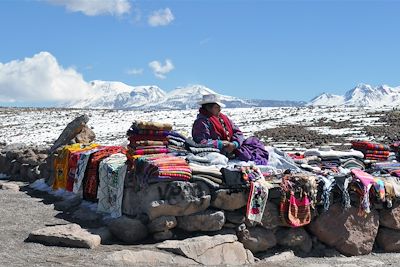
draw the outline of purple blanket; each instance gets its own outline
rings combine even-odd
[[[258,165],[267,165],[269,155],[265,148],[264,144],[257,138],[255,137],[250,137],[245,140],[244,141],[240,147],[235,151],[236,156],[239,160],[246,161],[253,161]]]

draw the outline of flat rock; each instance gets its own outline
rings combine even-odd
[[[4,190],[8,190],[16,192],[20,191],[20,186],[18,184],[11,182],[0,182],[0,189]]]
[[[33,231],[29,235],[27,241],[40,243],[48,245],[61,246],[73,247],[84,248],[94,248],[100,245],[101,239],[99,235],[95,235],[90,233],[76,224],[68,224],[62,225],[52,226]]]
[[[211,202],[211,206],[215,208],[232,211],[243,207],[247,205],[248,194],[245,193],[247,192],[241,191],[237,192],[227,189],[222,189],[215,191]]]
[[[277,262],[281,262],[291,260],[296,257],[293,251],[283,251],[285,252],[278,253],[271,256],[268,256],[262,259],[262,262],[272,262],[270,263]]]
[[[240,265],[254,263],[254,258],[251,252],[247,251],[240,242],[237,242],[237,237],[234,235],[217,235],[215,236],[203,236],[191,238],[179,241],[173,240],[167,240],[158,245],[157,248],[181,255],[193,260],[198,263],[205,265]]]
[[[358,216],[358,208],[352,207],[344,211],[340,203],[336,203],[331,206],[329,210],[313,220],[308,228],[318,239],[326,244],[335,248],[343,254],[349,256],[362,255],[371,253],[378,230],[379,224],[379,216],[377,211],[373,210],[365,217]]]
[[[225,222],[225,216],[223,211],[205,210],[207,211],[200,212],[195,214],[179,217],[177,217],[178,225],[179,228],[189,232],[200,231],[216,231],[221,230]]]
[[[118,251],[111,254],[107,257],[107,261],[109,261],[114,264],[118,266],[158,266],[175,265],[182,266],[197,265],[198,263],[193,260],[189,259],[185,257],[170,253],[160,251],[144,250],[137,251],[125,250],[121,250],[123,251]]]

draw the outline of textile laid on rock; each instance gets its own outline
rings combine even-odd
[[[250,191],[248,199],[246,214],[248,220],[257,222],[261,223],[268,198],[269,187],[269,183],[262,178],[255,181],[250,182]]]
[[[126,164],[127,158],[125,154],[118,153],[112,155],[107,158],[103,159],[100,163],[99,168],[99,178],[98,201],[97,211],[101,212],[108,213],[114,218],[121,217],[121,208],[123,195],[123,191],[124,181],[127,169],[127,165]]]
[[[108,157],[113,154],[121,153],[126,154],[126,149],[120,146],[106,146],[91,155],[89,160],[87,169],[83,183],[83,198],[88,201],[97,202],[97,195],[99,179],[98,168],[100,163],[103,159]]]
[[[54,178],[53,188],[54,190],[61,189],[66,189],[69,173],[70,172],[69,165],[70,157],[71,153],[91,149],[99,145],[93,144],[88,146],[83,144],[78,143],[76,144],[68,145],[64,146],[57,156],[54,161],[55,179]]]

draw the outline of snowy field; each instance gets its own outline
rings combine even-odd
[[[4,144],[17,143],[21,142],[30,145],[50,145],[56,140],[66,125],[76,117],[86,113],[90,119],[88,124],[96,134],[96,142],[106,145],[118,145],[127,143],[125,134],[134,120],[165,122],[173,124],[175,130],[186,136],[190,136],[192,124],[198,111],[196,110],[135,111],[111,110],[52,109],[22,108],[0,108],[0,143]],[[223,110],[240,128],[246,136],[251,136],[254,132],[268,128],[275,128],[287,125],[299,125],[306,126],[321,133],[350,136],[360,139],[368,139],[360,130],[365,125],[377,125],[378,117],[371,115],[377,110],[364,108],[312,107],[287,107],[285,108],[240,108]],[[339,122],[344,121],[352,121],[351,126],[347,128],[337,129],[315,126],[320,119]],[[271,144],[282,148],[292,146],[289,144],[279,143],[281,144]]]

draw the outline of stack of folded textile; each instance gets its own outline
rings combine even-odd
[[[189,181],[192,175],[192,171],[186,161],[182,158],[170,155],[164,154],[158,154],[156,155],[148,155],[142,156],[136,159],[134,163],[135,174],[138,185],[142,188],[153,182],[157,182],[177,180]]]
[[[167,145],[168,141],[167,136],[170,135],[172,128],[172,124],[152,122],[135,121],[130,128],[127,133],[129,142],[128,149],[128,155],[130,159],[134,159],[138,157],[143,155],[156,154],[163,154],[168,153]]]
[[[175,155],[187,155],[188,152],[185,147],[186,147],[186,138],[178,133],[173,131],[172,130],[168,136],[167,135],[168,144],[168,148],[169,152],[174,154]]]
[[[390,150],[389,146],[381,144],[369,142],[367,141],[355,141],[357,142],[352,142],[352,147],[353,149],[361,151],[364,155],[364,159],[371,160],[382,161],[387,161],[390,154]]]

